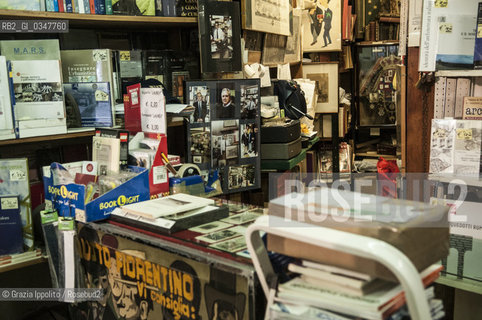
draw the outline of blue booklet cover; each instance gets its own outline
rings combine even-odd
[[[11,195],[9,196],[0,196],[0,255],[14,254],[23,252],[23,246],[22,223],[20,213],[20,206],[19,197],[15,195]]]
[[[64,83],[64,92],[65,96],[71,95],[76,102],[78,106],[81,118],[81,123],[83,127],[112,127],[113,123],[110,96],[109,82],[97,82],[95,83]]]

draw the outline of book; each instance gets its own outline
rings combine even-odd
[[[128,146],[129,140],[129,131],[123,129],[101,128],[96,128],[96,136],[120,139],[120,160],[119,158],[120,169],[127,169],[129,150]]]
[[[198,15],[198,11],[197,0],[175,0],[175,16],[182,17],[197,17]]]
[[[465,96],[463,99],[463,105],[462,116],[464,120],[482,120],[482,97],[473,97]]]
[[[82,127],[111,127],[114,125],[114,121],[112,117],[112,107],[110,89],[109,83],[105,82],[95,82],[91,83],[63,83],[64,92],[66,97],[71,96],[75,101],[78,107],[80,114]]]
[[[163,7],[163,3],[167,2],[165,1],[167,0],[156,0],[155,3],[155,15],[158,16],[164,16]]]
[[[118,15],[138,16],[142,15],[153,16],[155,15],[155,0],[134,1],[112,0],[112,6],[113,14]]]
[[[98,175],[105,175],[109,173],[118,173],[120,169],[120,139],[103,137],[98,136],[94,136],[92,140],[93,147],[92,148],[92,160],[97,161],[98,165]]]
[[[245,237],[244,236],[246,232],[246,227],[238,226],[230,226],[232,227],[228,228],[195,237],[196,241],[198,241],[210,244],[216,243],[228,240],[228,239],[235,238],[241,236]]]
[[[304,281],[300,278],[295,278],[278,286],[278,297],[285,299],[289,299],[295,302],[300,302],[332,311],[342,313],[348,315],[371,319],[384,319],[396,311],[405,304],[405,298],[401,285],[394,285],[383,290],[376,291],[361,297],[337,292],[324,289],[314,284]],[[424,285],[427,286],[435,281],[438,277],[443,267],[439,265],[432,265],[419,274]]]
[[[116,51],[116,58],[118,65],[119,79],[120,77],[121,93],[123,95],[127,93],[126,87],[141,82],[143,78],[142,57],[142,50],[132,50],[130,51]]]
[[[20,129],[22,121],[29,120],[39,120],[66,119],[63,97],[62,83],[60,69],[60,61],[56,60],[21,60],[12,62],[13,83],[15,98],[14,114],[20,137],[26,137],[25,133]],[[66,126],[64,130],[66,134]]]
[[[170,234],[194,227],[204,223],[214,223],[218,220],[228,216],[229,214],[227,206],[225,205],[218,206],[214,205],[209,205],[204,207],[188,211],[181,213],[164,216],[156,219],[150,219],[137,215],[128,213],[121,209],[112,211],[111,219],[114,221],[138,228],[140,229],[157,233],[165,233]]]
[[[166,51],[156,50],[144,50],[143,53],[143,67],[144,79],[155,79],[159,81],[164,84],[168,77],[167,73],[168,67],[168,54]]]
[[[105,15],[106,13],[105,0],[94,0],[95,10],[95,14],[101,15]]]
[[[474,59],[473,61],[475,70],[476,69],[481,69],[482,67],[482,2],[479,2],[478,5],[477,9],[476,28],[475,36],[474,53]]]
[[[142,85],[138,84],[126,87],[127,93],[124,97],[124,114],[125,128],[132,134],[142,131],[141,124],[140,98],[140,91]]]
[[[19,197],[16,195],[0,195],[0,256],[2,255],[19,253],[23,252],[23,247],[22,224],[20,212],[20,206]]]
[[[7,58],[5,59],[14,61],[19,60],[60,60],[60,53],[59,40],[55,39],[47,39],[43,40],[4,40],[0,41],[0,53]]]
[[[72,1],[74,0],[65,0],[65,12],[72,13],[73,11],[73,5]]]
[[[0,56],[0,140],[16,139],[15,130],[13,118],[12,107],[12,101],[9,76],[7,68],[7,64],[6,60],[4,56]]]
[[[189,80],[190,75],[188,71],[174,71],[171,73],[172,77],[172,82],[171,80],[172,88],[172,96],[173,98],[177,98],[182,104],[184,101],[184,84],[186,80]]]
[[[62,50],[61,53],[63,82],[68,83],[97,83],[104,82],[109,84],[109,99],[111,107],[111,115],[112,123],[115,123],[115,116],[113,90],[113,78],[112,71],[113,71],[111,50],[107,49],[88,49],[84,50]]]
[[[184,212],[200,208],[214,204],[214,200],[180,193],[165,197],[127,205],[120,207],[126,212],[148,218],[153,219]]]
[[[198,25],[199,31],[199,43],[201,59],[201,72],[226,72],[241,71],[242,67],[241,59],[240,20],[240,10],[239,3],[233,2],[213,2],[205,0],[198,1],[199,13]]]
[[[50,12],[54,12],[56,11],[54,5],[54,0],[45,0],[46,11]]]
[[[0,195],[7,195],[14,194],[19,196],[20,212],[23,230],[23,241],[25,248],[29,249],[33,247],[33,222],[31,214],[31,199],[29,181],[29,170],[27,158],[14,158],[10,159],[0,159]]]

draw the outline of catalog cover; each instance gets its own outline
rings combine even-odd
[[[99,175],[105,175],[113,173],[118,173],[120,168],[120,139],[103,137],[98,136],[94,136],[92,140],[93,147],[92,150],[92,160],[97,162],[99,170]]]
[[[456,120],[454,148],[454,174],[462,176],[470,176],[479,177],[480,170],[482,131],[482,122],[478,120]]]
[[[15,138],[14,126],[12,114],[12,108],[10,90],[10,82],[8,74],[6,60],[4,56],[0,56],[0,140],[13,139]]]
[[[2,55],[6,57],[7,60],[60,60],[60,53],[59,40],[55,39],[46,39],[44,40],[4,40],[0,41],[0,51]]]
[[[24,245],[28,248],[33,248],[33,229],[31,213],[31,204],[30,187],[28,173],[28,167],[27,158],[17,158],[15,159],[0,159],[0,194],[5,195],[14,194],[19,196],[21,217],[23,229],[23,239]]]
[[[16,103],[14,109],[16,121],[38,119],[56,119],[65,118],[65,114],[60,66],[59,60],[32,60],[28,61],[12,61],[12,69],[15,99]]]
[[[113,122],[111,109],[110,92],[110,87],[108,82],[96,82],[94,83],[64,83],[64,92],[66,97],[70,96],[74,99],[78,106],[81,118],[82,127],[113,127]]]
[[[430,166],[430,173],[454,173],[454,154],[455,132],[455,120],[434,119],[432,120],[431,139]]]
[[[464,15],[456,15],[452,14],[444,17],[443,22],[439,22],[438,47],[436,58],[436,70],[459,69],[473,69],[476,21],[476,17],[472,14]]]
[[[242,67],[241,62],[241,48],[240,33],[241,31],[239,18],[240,16],[239,3],[235,2],[221,2],[215,1],[199,0],[199,15],[198,19],[200,36],[199,36],[201,56],[201,68],[202,72],[224,72],[241,71]]]
[[[154,16],[156,7],[155,0],[112,0],[112,6],[113,14],[119,15],[138,16],[143,15],[150,16]]]
[[[111,106],[112,119],[115,119],[113,92],[113,78],[112,55],[111,50],[107,49],[89,49],[85,50],[61,50],[62,66],[62,70],[63,82],[68,83],[77,83],[88,82],[92,83],[105,82],[109,83],[109,91]]]
[[[7,196],[3,194],[0,198],[0,256],[8,254],[14,254],[23,252],[23,247],[22,224],[20,213],[20,206],[19,197],[14,195]]]

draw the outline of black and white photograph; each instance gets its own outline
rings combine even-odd
[[[241,102],[240,117],[242,119],[255,119],[257,115],[258,106],[260,102],[259,99],[259,93],[258,89],[259,89],[257,85],[241,85],[240,88],[240,104]]]
[[[223,121],[212,121],[211,123],[212,137],[211,137],[213,145],[212,150],[212,166],[216,168],[224,167],[227,163],[226,160],[231,159],[230,163],[237,163],[239,143],[239,120],[225,120]]]
[[[237,228],[239,229],[229,228],[231,229],[226,229],[196,237],[196,240],[201,241],[207,243],[213,243],[240,236],[241,235],[243,235],[242,231],[245,231],[245,228]]]
[[[190,231],[205,234],[215,232],[224,229],[232,227],[232,225],[230,224],[219,221],[214,221],[205,224],[194,227],[189,229]]]
[[[255,123],[248,123],[246,124],[241,124],[240,130],[241,136],[240,140],[241,142],[241,158],[245,158],[256,157],[258,156],[258,152],[257,143],[259,134],[259,130]]]
[[[235,118],[236,111],[235,98],[236,93],[235,90],[235,83],[223,83],[225,82],[217,84],[217,91],[215,117],[217,119],[230,119]]]
[[[191,145],[190,150],[192,157],[194,163],[205,163],[210,161],[210,154],[211,150],[210,139],[210,131],[208,127],[200,127],[198,128],[191,128],[190,132],[191,138]]]
[[[31,102],[54,101],[62,101],[63,96],[62,92],[62,88],[60,83],[54,82],[56,83],[18,83],[14,84],[15,98],[17,102]]]
[[[232,37],[233,33],[232,28],[232,16],[210,15],[209,18],[211,26],[211,49],[212,59],[231,59],[233,55]]]
[[[245,250],[247,246],[246,245],[245,237],[243,236],[239,236],[241,237],[238,237],[217,243],[214,244],[208,247],[212,248],[232,253],[238,251]]]
[[[234,224],[238,225],[253,221],[253,220],[257,219],[261,214],[262,216],[262,212],[258,212],[250,210],[245,212],[244,212],[225,218],[221,220],[222,222]]]
[[[230,166],[228,174],[228,189],[236,189],[240,188],[249,187],[255,184],[255,165],[241,165],[239,166]]]
[[[210,121],[210,103],[209,88],[206,86],[191,86],[188,90],[189,98],[188,103],[194,107],[194,111],[191,117],[191,123],[204,123]]]

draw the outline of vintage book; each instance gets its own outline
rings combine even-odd
[[[165,233],[170,234],[191,228],[200,224],[212,223],[229,215],[228,209],[226,205],[219,206],[209,205],[204,207],[176,214],[168,215],[155,219],[150,219],[137,215],[128,213],[122,209],[116,210],[111,214],[111,219],[118,222],[144,230],[159,233]]]
[[[181,17],[197,17],[198,15],[198,10],[197,1],[195,0],[175,0],[175,12],[176,16]]]
[[[140,98],[140,92],[141,86],[140,84],[136,84],[131,86],[127,87],[127,93],[124,97],[124,108],[125,128],[132,134],[142,131],[141,124]]]
[[[120,140],[120,157],[119,162],[121,170],[127,168],[129,151],[128,147],[129,139],[129,131],[124,129],[100,128],[96,128],[96,132],[95,135],[97,136],[111,138],[116,138]]]
[[[145,79],[155,79],[159,81],[164,84],[167,79],[168,61],[167,51],[155,50],[145,50],[143,53],[143,73]]]
[[[75,101],[79,110],[81,118],[81,123],[82,127],[111,127],[115,124],[112,118],[112,107],[109,82],[102,82],[86,83],[63,83],[65,97],[71,96]]]
[[[134,0],[130,1],[116,0],[112,0],[112,6],[113,14],[118,15],[138,16],[142,15],[153,16],[155,15],[155,0]]]
[[[126,88],[130,85],[136,84],[141,82],[143,78],[142,57],[142,50],[133,50],[129,51],[115,51],[116,59],[118,66],[118,70],[120,79],[121,93],[123,95],[127,93]]]
[[[115,119],[113,81],[113,71],[111,50],[107,49],[88,49],[84,50],[61,50],[62,68],[62,72],[63,82],[68,83],[92,83],[105,82],[109,84],[109,100],[111,104],[111,119]]]
[[[241,251],[246,250],[247,247],[245,237],[240,235],[240,236],[223,241],[217,242],[208,246],[210,248],[223,251],[230,253],[235,253]]]
[[[111,15],[113,14],[112,1],[113,0],[105,0],[105,10],[106,10],[105,14],[107,15]]]
[[[446,90],[446,82],[447,78],[445,77],[437,77],[435,82],[434,93],[434,114],[433,118],[436,119],[443,119],[445,115],[444,114]]]
[[[0,195],[7,195],[14,194],[19,196],[20,212],[23,229],[23,241],[25,248],[32,249],[34,240],[33,233],[33,222],[31,214],[31,199],[29,183],[29,172],[27,158],[17,158],[15,159],[0,159]]]
[[[454,118],[458,119],[462,119],[463,117],[463,112],[464,98],[470,95],[471,84],[471,80],[468,78],[457,78],[457,83],[456,94],[455,103]]]
[[[106,13],[105,0],[94,0],[95,10],[95,14],[101,15],[105,15]]]
[[[60,56],[59,41],[56,39],[50,39],[48,40],[4,40],[0,41],[0,51],[2,55],[6,57],[7,60],[60,60]]]
[[[184,103],[184,85],[185,81],[189,80],[190,76],[189,71],[173,71],[171,74],[171,78],[172,96],[173,98],[177,98],[182,103]]]
[[[229,228],[213,232],[208,234],[204,234],[196,237],[195,240],[201,242],[211,244],[216,243],[240,236],[244,236],[246,232],[246,227],[240,226],[232,226]]]
[[[463,100],[462,115],[464,120],[482,120],[482,97],[471,97],[467,96],[463,98]]]
[[[163,10],[163,6],[166,1],[164,0],[155,0],[155,15],[158,16],[164,16]]]
[[[93,147],[92,148],[92,160],[97,161],[98,165],[98,175],[105,175],[109,173],[118,173],[120,169],[120,139],[103,137],[98,136],[94,136],[92,140]]]
[[[18,61],[12,61],[12,68],[15,99],[14,115],[18,128],[23,120],[57,119],[66,119],[63,97],[62,83],[60,69],[60,60],[20,60]],[[20,128],[18,133],[22,136]]]
[[[278,296],[281,298],[303,303],[352,316],[370,319],[384,319],[395,312],[406,303],[404,293],[401,285],[393,284],[382,290],[376,291],[361,297],[332,291],[322,288],[315,284],[304,281],[300,278],[295,278],[278,286],[279,291]],[[421,272],[420,276],[425,287],[434,282],[439,276],[442,266],[438,265],[432,265]]]
[[[41,7],[40,2],[43,0],[16,0],[14,1],[11,0],[7,1],[1,1],[0,4],[0,9],[22,10],[35,11],[41,11]]]
[[[232,227],[232,224],[225,223],[220,221],[214,221],[203,224],[195,226],[190,228],[189,231],[190,231],[203,234],[213,233],[213,232]]]
[[[0,56],[0,140],[15,139],[15,131],[13,115],[12,104],[12,99],[11,94],[9,73],[8,73],[6,60],[4,56]]]
[[[0,197],[0,256],[8,254],[14,254],[23,252],[23,247],[22,224],[20,212],[20,203],[18,195],[2,195]]]
[[[453,118],[455,114],[456,91],[457,85],[457,79],[455,78],[447,78],[446,83],[445,103],[444,104],[444,117],[449,117]]]
[[[240,24],[239,17],[240,19],[239,3],[235,2],[224,2],[200,0],[198,5],[199,7],[199,44],[201,56],[201,72],[230,72],[242,70],[241,57]]]
[[[476,69],[481,69],[482,67],[482,2],[479,2],[478,5],[477,12],[475,36],[474,53],[474,59],[473,61],[475,70]]]
[[[179,193],[170,196],[122,206],[122,210],[132,214],[141,216],[150,219],[154,219],[197,209],[214,204],[214,200],[199,197],[186,194]]]

